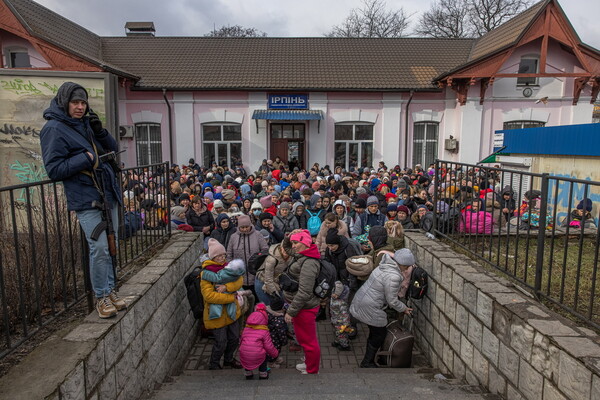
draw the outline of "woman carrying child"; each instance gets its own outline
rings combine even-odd
[[[205,272],[207,277],[211,274],[207,272],[218,273],[226,267],[226,252],[224,246],[216,240],[211,238],[208,242],[208,260],[204,261],[202,265],[203,271],[200,276],[200,287],[204,302],[203,322],[205,327],[213,330],[215,341],[212,348],[209,365],[210,370],[221,369],[220,360],[224,356],[224,365],[237,369],[241,368],[241,364],[234,358],[234,354],[239,344],[239,325],[238,320],[241,314],[236,291],[242,288],[243,278],[240,274],[235,280],[224,284],[216,284],[204,278]],[[221,307],[221,311],[217,318],[211,318],[211,312],[219,314],[213,306]]]

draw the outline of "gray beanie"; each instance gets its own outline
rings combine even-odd
[[[87,104],[88,100],[88,97],[86,92],[83,88],[79,87],[79,88],[74,89],[71,94],[69,101],[81,100],[86,102]]]
[[[394,254],[394,259],[399,265],[406,266],[411,266],[415,264],[415,259],[413,254],[410,250],[406,248],[404,248],[397,250]]]
[[[375,196],[369,196],[367,200],[367,207],[373,205],[379,205],[379,202],[377,197]]]

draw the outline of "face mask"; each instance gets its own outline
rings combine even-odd
[[[259,216],[262,212],[261,210],[254,210],[253,213],[255,216]]]

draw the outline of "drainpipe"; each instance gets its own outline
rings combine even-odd
[[[168,118],[169,140],[169,147],[170,163],[172,164],[174,160],[173,151],[173,143],[172,126],[171,107],[166,96],[167,89],[163,88],[162,90],[163,96],[164,99],[168,109]]]
[[[405,167],[409,167],[408,164],[408,153],[409,121],[409,107],[412,101],[414,93],[414,89],[410,91],[410,96],[406,106],[405,119],[405,130],[404,151],[404,155]]]

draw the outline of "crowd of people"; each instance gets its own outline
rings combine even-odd
[[[400,313],[411,313],[403,298],[414,257],[402,244],[405,229],[414,229],[433,233],[435,215],[438,230],[445,233],[488,234],[509,224],[535,229],[551,226],[552,221],[539,222],[540,191],[527,190],[519,208],[511,186],[502,187],[496,169],[451,169],[443,164],[436,175],[435,167],[389,168],[381,161],[377,167],[346,171],[342,168],[316,165],[307,170],[296,167],[292,170],[278,159],[265,160],[254,174],[248,174],[241,164],[232,169],[214,164],[208,168],[198,166],[192,158],[186,166],[172,165],[168,186],[155,182],[150,174],[129,175],[124,183],[127,210],[142,210],[145,215],[143,226],[156,227],[171,223],[172,229],[204,233],[206,254],[204,259],[201,288],[206,304],[204,326],[213,330],[215,339],[209,369],[219,369],[225,366],[245,369],[248,380],[254,376],[252,371],[258,367],[260,379],[268,378],[268,371],[282,363],[279,353],[290,339],[290,350],[303,350],[305,362],[296,366],[303,373],[319,373],[320,347],[317,337],[316,320],[330,319],[335,339],[331,345],[342,351],[350,350],[360,321],[370,329],[365,354],[360,367],[375,367],[376,354],[384,339],[387,314],[380,312],[386,305]],[[330,262],[337,270],[337,280],[331,295],[326,301],[315,295],[313,288],[320,266],[320,259]],[[590,199],[583,199],[566,223],[592,224]],[[373,272],[365,275],[347,268],[350,257],[371,255]],[[247,318],[243,331],[239,325],[244,293],[254,295],[259,306]],[[266,254],[264,261],[254,271],[247,267],[256,254]],[[290,288],[280,283],[283,275],[297,284]],[[233,358],[240,342],[240,362]],[[230,268],[238,262],[247,268]],[[212,276],[225,271],[224,277]]]

